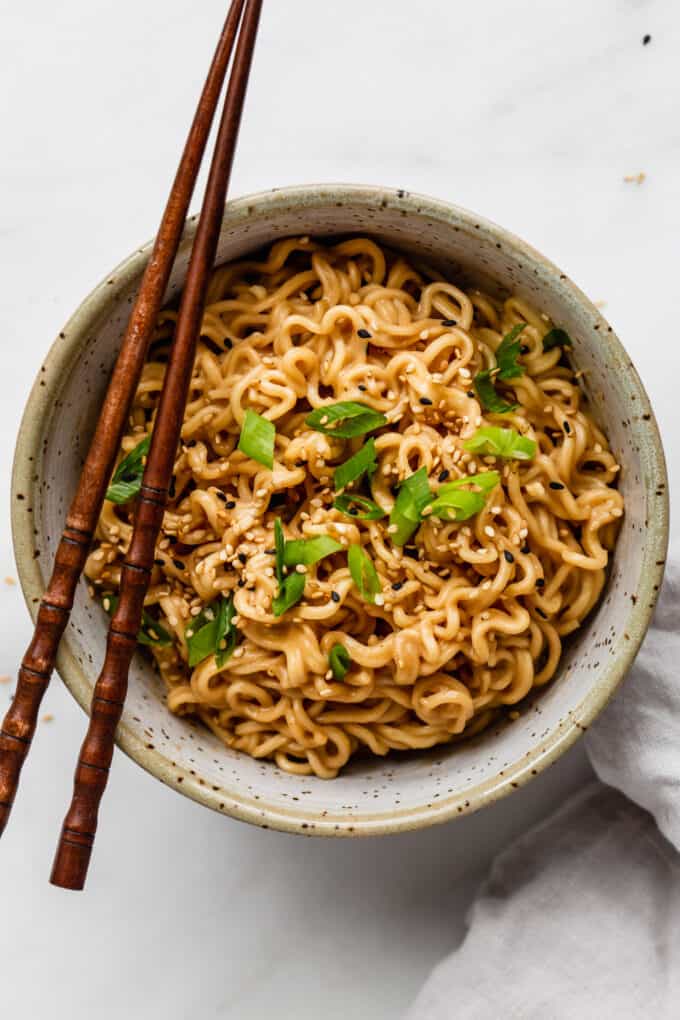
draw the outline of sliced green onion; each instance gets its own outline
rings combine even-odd
[[[495,353],[496,362],[499,369],[498,378],[504,380],[515,378],[523,375],[525,371],[524,367],[517,361],[521,351],[521,343],[518,338],[526,327],[526,322],[514,326],[503,338]]]
[[[273,423],[250,409],[247,408],[242,426],[238,445],[238,449],[251,459],[256,461],[271,469],[273,468],[273,460],[275,436],[275,427]]]
[[[445,520],[465,521],[478,513],[484,508],[489,494],[500,482],[500,474],[494,470],[458,479],[439,488],[435,498],[429,506],[430,516]],[[475,491],[465,487],[472,484],[482,491]]]
[[[358,452],[336,468],[334,475],[334,487],[336,491],[343,489],[352,482],[358,479],[366,472],[370,473],[376,464],[375,440],[371,437],[361,448]]]
[[[272,609],[275,616],[280,616],[300,601],[303,595],[306,581],[306,575],[296,572],[288,575],[280,586],[279,590],[272,602]]]
[[[484,409],[493,413],[500,414],[505,414],[517,409],[518,403],[509,403],[499,396],[496,390],[489,370],[484,370],[476,375],[474,379],[474,387],[481,404]]]
[[[424,466],[405,479],[401,485],[393,508],[390,515],[390,529],[397,529],[389,532],[395,545],[403,546],[418,528],[421,521],[421,512],[432,498],[432,493],[429,486],[427,472]]]
[[[369,498],[357,493],[350,492],[340,494],[335,498],[333,506],[342,513],[357,520],[379,520],[386,516],[386,511],[381,508],[378,504]]]
[[[235,613],[232,597],[221,597],[204,608],[201,613],[189,622],[185,631],[190,667],[194,667],[210,655],[214,654],[217,667],[221,668],[234,651],[239,633],[232,621]]]
[[[484,409],[496,414],[504,414],[514,410],[518,407],[517,403],[507,403],[497,392],[495,386],[496,381],[504,381],[522,376],[526,371],[518,360],[521,350],[521,344],[518,338],[521,333],[526,327],[526,322],[514,326],[503,338],[495,353],[496,363],[495,375],[494,379],[490,370],[484,370],[478,373],[473,380],[476,393]]]
[[[284,546],[283,559],[285,566],[294,566],[301,564],[308,566],[316,563],[323,558],[343,549],[342,545],[334,539],[327,535],[321,535],[308,539],[286,541]]]
[[[285,539],[282,524],[279,518],[276,518],[274,524],[275,546],[275,568],[277,580],[279,585],[283,582],[284,576],[284,555]]]
[[[148,435],[118,464],[106,493],[106,499],[117,504],[127,503],[139,493],[141,487],[144,463],[144,459],[148,453],[152,436]]]
[[[562,328],[554,327],[547,332],[543,338],[543,351],[547,352],[557,347],[572,347],[573,343],[568,333]]]
[[[172,644],[172,636],[165,628],[144,609],[142,615],[141,627],[137,635],[137,643],[149,646],[155,645],[163,647]],[[111,617],[115,613],[119,600],[117,595],[107,593],[102,598],[102,606]]]
[[[513,429],[505,429],[493,426],[479,428],[472,437],[465,441],[463,445],[465,450],[477,454],[497,456],[506,459],[529,460],[533,458],[536,452],[537,445],[535,441],[521,435]]]
[[[470,485],[476,486],[486,495],[494,489],[500,482],[500,475],[498,471],[490,470],[491,471],[481,472],[474,475],[465,476],[440,486],[436,494],[437,496],[448,491],[455,491]]]
[[[348,564],[351,576],[355,584],[364,598],[371,603],[375,603],[375,596],[381,592],[381,584],[375,567],[370,557],[360,545],[351,545],[348,549]]]
[[[340,643],[336,643],[332,647],[328,657],[329,665],[332,671],[334,677],[338,682],[343,680],[351,664],[351,658],[345,646]]]
[[[317,408],[306,417],[305,423],[312,428],[325,434],[341,438],[352,438],[374,431],[387,423],[387,418],[383,414],[360,402],[346,401]]]

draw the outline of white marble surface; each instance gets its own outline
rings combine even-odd
[[[593,0],[467,4],[443,0],[342,0],[267,0],[232,189],[234,195],[288,183],[339,180],[380,183],[426,192],[477,210],[517,232],[559,263],[596,300],[600,300],[649,388],[665,437],[672,483],[680,479],[680,442],[673,432],[680,350],[673,305],[677,290],[680,147],[676,110],[680,8],[666,0]],[[54,844],[71,789],[72,770],[85,719],[56,680],[44,706],[55,718],[39,730],[10,826],[0,846],[0,981],[4,1015],[20,1020],[58,1017],[227,1018],[254,1020],[268,1015],[335,1020],[351,1013],[380,1020],[400,1015],[433,964],[463,936],[465,910],[492,855],[591,775],[580,745],[526,789],[480,814],[423,833],[363,842],[313,841],[257,830],[215,815],[176,795],[117,754],[86,894],[68,894],[47,885]],[[0,159],[0,372],[6,381],[0,406],[0,488],[3,526],[0,543],[0,674],[14,674],[31,632],[19,591],[1,580],[14,575],[7,509],[13,440],[29,387],[52,337],[88,289],[139,242],[153,233],[225,5],[223,0],[70,0],[42,3],[0,4],[2,144]],[[622,179],[642,171],[648,176],[640,186]],[[0,687],[0,709],[8,701],[10,685]]]

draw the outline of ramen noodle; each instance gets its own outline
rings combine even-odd
[[[199,717],[225,744],[293,773],[332,778],[357,754],[428,748],[477,731],[555,676],[564,638],[577,629],[599,598],[623,505],[616,484],[619,469],[605,436],[585,408],[566,333],[517,295],[502,299],[459,286],[362,236],[329,246],[305,237],[278,241],[261,260],[247,260],[217,268],[210,284],[170,494],[157,549],[140,638],[158,663],[171,712]],[[134,506],[177,314],[171,307],[161,313],[86,570],[93,591],[111,612],[131,534]]]

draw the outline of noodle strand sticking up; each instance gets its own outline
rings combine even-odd
[[[577,628],[599,598],[623,503],[616,484],[618,468],[605,437],[583,406],[583,397],[566,355],[570,337],[516,295],[502,301],[425,273],[364,237],[329,246],[297,237],[275,243],[263,261],[248,260],[218,268],[211,283],[175,467],[173,489],[163,522],[140,640],[152,651],[166,685],[169,710],[199,716],[225,744],[291,772],[333,778],[354,754],[430,747],[482,729],[503,706],[513,706],[555,674],[563,637]],[[131,512],[162,383],[176,312],[162,312],[154,345],[134,401],[129,427],[85,572],[108,607],[112,602],[131,532]]]

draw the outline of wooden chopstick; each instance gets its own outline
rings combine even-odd
[[[86,560],[111,473],[118,453],[121,435],[142,369],[186,219],[187,211],[226,74],[245,0],[234,0],[225,22],[192,123],[154,245],[130,318],[101,412],[58,547],[51,579],[40,604],[34,635],[21,664],[16,692],[0,729],[0,836],[4,830],[14,801],[23,763],[27,756],[36,727],[40,705],[54,668],[58,646],[72,609],[76,587]]]
[[[262,0],[248,0],[243,18],[186,281],[135,514],[132,538],[122,571],[118,605],[110,623],[105,660],[93,694],[90,723],[75,774],[73,800],[65,818],[51,876],[51,883],[73,890],[83,888],[95,836],[99,805],[106,785],[113,753],[115,733],[127,691],[129,666],[136,647],[143,608],[178,445],[210,274],[215,258],[228,185],[255,42]]]

